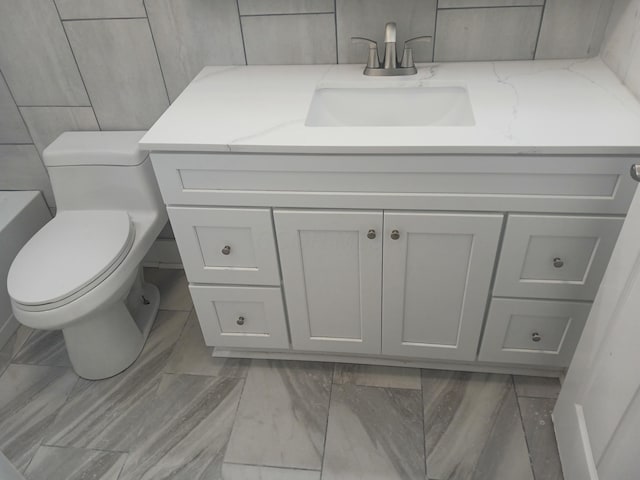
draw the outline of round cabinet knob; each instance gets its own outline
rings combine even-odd
[[[238,316],[237,322],[236,320],[237,325],[241,326],[244,325],[245,321],[245,317],[241,316],[239,318]]]
[[[223,255],[229,255],[231,251],[231,247],[229,245],[225,245],[221,251]]]
[[[391,233],[391,239],[396,240],[398,240],[400,238],[400,234],[398,230],[393,230]]]
[[[540,342],[542,338],[542,336],[538,333],[536,332],[532,334],[532,338],[531,336],[533,342]]]
[[[557,257],[556,256],[553,260],[553,266],[556,268],[561,268],[564,266],[564,262],[561,258]]]
[[[631,167],[631,177],[636,181],[640,182],[640,164],[636,164]]]
[[[368,239],[374,239],[376,238],[376,234],[375,230],[372,229],[368,231],[367,236]]]

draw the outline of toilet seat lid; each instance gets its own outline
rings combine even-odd
[[[7,282],[8,293],[15,302],[24,305],[41,305],[57,302],[73,295],[94,282],[101,281],[117,267],[126,256],[133,243],[135,232],[129,215],[123,211],[62,211],[30,239],[15,258],[9,272]]]

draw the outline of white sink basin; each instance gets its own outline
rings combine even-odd
[[[320,88],[315,90],[305,123],[306,126],[360,127],[371,126],[474,126],[475,122],[467,90],[462,87],[452,86],[389,88]]]

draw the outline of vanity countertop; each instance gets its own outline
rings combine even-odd
[[[402,77],[365,77],[362,73],[363,65],[325,65],[206,67],[174,102],[141,140],[141,146],[154,151],[174,151],[316,153],[472,153],[533,154],[537,153],[578,154],[583,153],[640,154],[640,104],[599,58],[583,60],[569,60],[420,64],[417,75]],[[443,85],[466,86],[475,116],[475,126],[434,127],[305,127],[305,118],[316,87],[410,87]]]

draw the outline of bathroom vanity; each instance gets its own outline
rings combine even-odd
[[[599,59],[585,60],[421,65],[412,77],[366,78],[358,65],[206,67],[140,142],[149,150],[182,258],[205,341],[217,356],[318,359],[491,371],[554,374],[568,366],[637,185],[629,176],[629,168],[640,160],[640,106]]]

